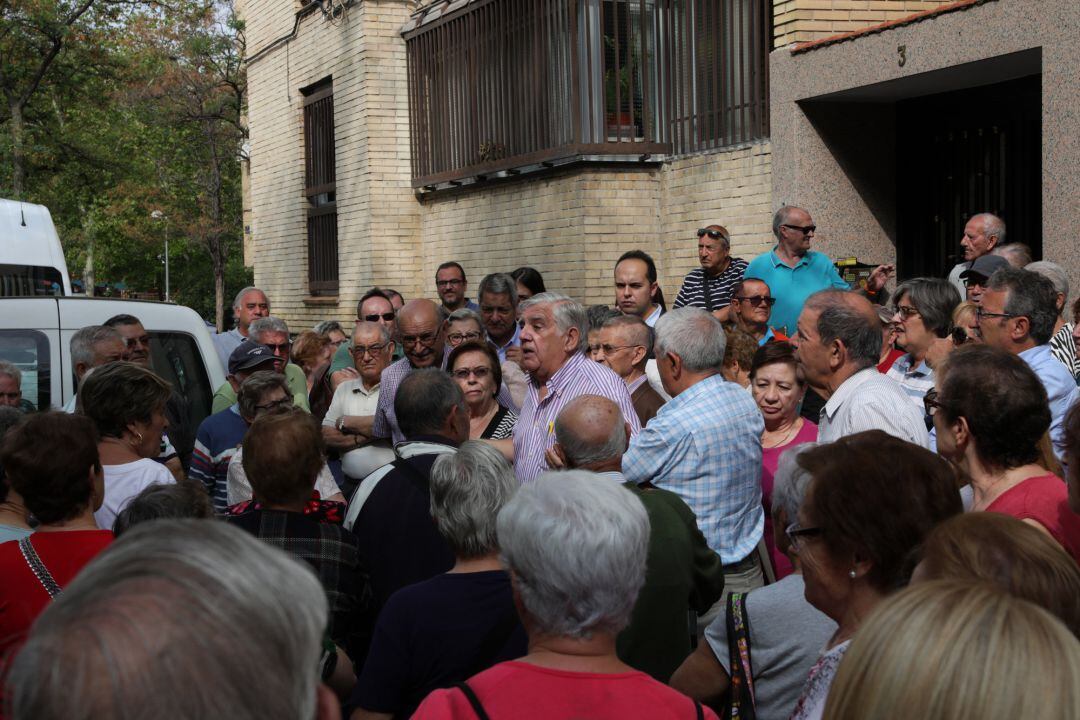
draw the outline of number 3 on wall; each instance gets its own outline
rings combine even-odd
[[[906,63],[906,45],[900,45],[897,47],[898,57],[898,66],[903,67]]]

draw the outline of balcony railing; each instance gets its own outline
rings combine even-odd
[[[771,2],[765,0],[473,0],[421,11],[406,30],[413,186],[429,188],[470,178],[483,179],[497,173],[512,174],[526,165],[544,166],[569,159],[636,160],[721,147],[768,136],[767,56],[771,34]]]

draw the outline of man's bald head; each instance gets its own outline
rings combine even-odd
[[[582,395],[571,401],[558,415],[554,427],[557,442],[562,449],[564,458],[569,467],[590,469],[599,464],[619,462],[627,447],[627,433],[625,420],[618,406],[610,399],[596,395]]]
[[[441,361],[444,348],[444,340],[441,326],[442,322],[438,307],[434,302],[426,299],[414,299],[403,306],[397,315],[398,338],[402,344],[402,348],[411,365],[415,368],[432,367]]]
[[[437,305],[433,301],[426,299],[415,299],[406,303],[397,314],[399,324],[404,319],[412,323],[417,323],[421,322],[438,324],[441,320],[441,316]]]

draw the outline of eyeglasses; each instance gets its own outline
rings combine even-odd
[[[981,306],[976,308],[976,317],[980,322],[983,318],[990,317],[1011,318],[1022,317],[1022,315],[1003,313],[996,313],[984,311]]]
[[[697,237],[700,238],[705,235],[707,235],[713,239],[718,239],[722,238],[727,239],[727,236],[722,232],[718,230],[703,228],[697,229]]]
[[[363,320],[370,322],[378,322],[380,319],[387,322],[393,321],[395,318],[395,313],[391,312],[378,314],[370,314],[363,316]]]
[[[481,336],[479,332],[472,331],[474,332],[458,333],[452,333],[446,336],[452,346],[458,345],[465,341],[469,341],[478,340]]]
[[[285,397],[268,403],[255,405],[255,409],[262,412],[267,412],[292,405],[294,401],[289,397]]]
[[[803,543],[802,537],[818,537],[823,535],[823,529],[819,527],[812,527],[804,528],[797,522],[788,526],[785,531],[786,536],[794,549],[799,550]]]
[[[945,406],[942,403],[938,401],[939,394],[936,388],[931,388],[923,397],[924,410],[926,415],[932,417],[935,415],[937,409]]]
[[[747,302],[753,306],[756,307],[764,303],[765,304],[771,307],[776,303],[776,298],[768,296],[754,295],[756,296],[735,296],[734,299]]]
[[[594,345],[589,348],[593,353],[601,352],[605,355],[611,355],[619,350],[631,348],[644,347],[640,345],[622,345],[622,346],[607,344],[597,344],[599,345]]]
[[[142,336],[126,339],[125,344],[128,348],[136,345],[140,345],[148,348],[150,344],[150,335],[142,335]]]
[[[348,338],[343,338],[336,341],[331,341],[330,344],[336,348],[339,348],[348,341]]]
[[[461,285],[464,281],[460,279],[452,279],[448,280],[437,280],[436,283],[437,287],[456,286]]]
[[[453,371],[452,376],[458,380],[467,380],[471,375],[480,380],[487,378],[492,372],[491,368],[484,366],[480,366],[473,368],[460,368]]]
[[[800,226],[792,225],[788,224],[784,224],[780,227],[785,227],[792,230],[798,231],[805,235],[816,232],[816,225]]]
[[[433,345],[438,336],[436,332],[429,332],[418,335],[404,335],[400,336],[403,346],[410,347],[418,343],[426,347],[429,347]]]
[[[279,344],[261,343],[275,354],[279,353],[287,355],[292,344],[291,342],[287,342]]]
[[[906,320],[916,316],[921,316],[920,312],[913,306],[899,305],[896,308],[896,313],[900,314],[903,319]]]
[[[390,343],[376,343],[378,344],[362,345],[355,345],[350,348],[351,353],[356,357],[362,357],[366,354],[370,353],[373,357],[384,350],[388,345]]]

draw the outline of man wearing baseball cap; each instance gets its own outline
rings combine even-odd
[[[989,254],[978,257],[971,264],[969,268],[960,272],[958,277],[965,287],[967,300],[979,304],[983,293],[990,277],[997,270],[1009,265],[1008,261],[1002,256]]]
[[[228,362],[227,382],[222,384],[215,392],[212,403],[212,411],[216,413],[228,408],[236,403],[240,386],[247,377],[258,370],[269,370],[285,374],[288,380],[290,374],[286,370],[286,360],[281,356],[274,353],[268,346],[247,339],[231,352]],[[309,410],[305,384],[303,392],[296,390],[294,384],[290,381],[290,388],[293,392],[293,403],[305,411]]]

